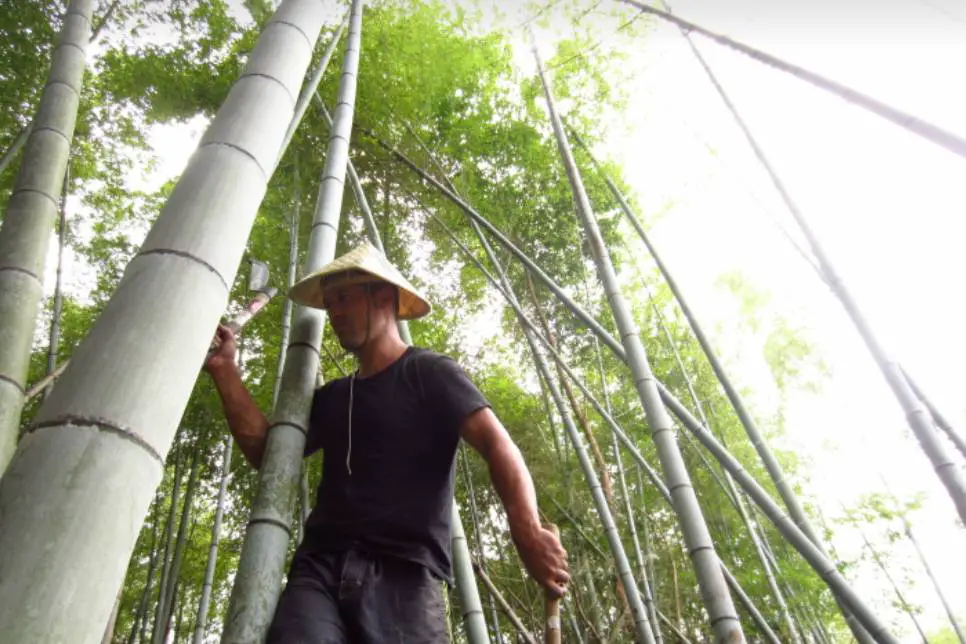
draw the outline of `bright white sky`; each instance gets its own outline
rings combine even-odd
[[[787,436],[774,442],[796,451],[809,462],[805,493],[832,519],[864,492],[881,490],[880,472],[903,499],[922,491],[928,500],[914,519],[918,535],[958,613],[966,618],[966,577],[962,555],[966,537],[955,521],[955,510],[908,430],[900,411],[841,307],[770,221],[775,218],[794,226],[677,30],[657,24],[647,37],[621,41],[635,53],[624,67],[634,78],[624,122],[614,124],[602,153],[620,161],[652,228],[653,239],[706,327],[712,329],[737,381],[757,392],[751,402],[768,411],[775,402],[755,341],[734,342],[734,298],[715,284],[721,274],[739,270],[750,284],[771,294],[770,311],[801,325],[833,372],[820,394],[796,393],[786,402]],[[966,428],[963,365],[966,361],[966,309],[960,284],[966,272],[963,173],[966,161],[795,79],[695,37],[702,50],[796,198],[882,339],[954,423]],[[744,0],[724,3],[707,0],[678,0],[673,7],[681,16],[823,74],[966,136],[966,6],[958,0]],[[943,611],[910,551],[900,544],[894,548],[898,576],[913,579],[907,595],[923,609],[927,632],[945,627]],[[159,129],[152,138],[163,161],[158,179],[180,173],[204,124]],[[856,586],[913,642],[911,625],[891,607],[891,596],[875,569],[864,567],[851,573]],[[839,529],[834,546],[845,559],[857,557],[861,544],[857,535]],[[620,21],[592,14],[585,19],[602,35],[611,36]],[[555,28],[566,24],[562,6],[551,11]],[[547,56],[554,32],[538,32]],[[513,15],[516,3],[500,2],[499,7]],[[533,70],[522,47],[521,68]],[[522,19],[532,13],[532,5],[517,12]]]

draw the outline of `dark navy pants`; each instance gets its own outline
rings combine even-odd
[[[442,644],[448,642],[441,582],[425,567],[416,563],[354,550],[337,553],[311,553],[299,550],[296,554],[289,573],[287,585],[281,596],[265,644]]]

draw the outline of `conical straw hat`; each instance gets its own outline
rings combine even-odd
[[[326,265],[320,270],[300,280],[289,290],[289,297],[298,304],[316,308],[324,308],[323,283],[332,284],[328,279],[338,274],[346,273],[343,284],[361,283],[381,281],[394,285],[399,293],[399,309],[397,313],[399,319],[406,320],[421,318],[431,312],[431,305],[417,290],[388,260],[385,255],[369,243],[364,243]]]

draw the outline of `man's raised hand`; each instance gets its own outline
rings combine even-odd
[[[209,356],[204,365],[204,369],[211,374],[227,367],[234,367],[235,363],[236,345],[236,341],[234,333],[229,328],[224,325],[219,325],[212,343]]]

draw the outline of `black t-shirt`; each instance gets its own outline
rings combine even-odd
[[[317,503],[307,521],[304,548],[319,551],[335,551],[355,547],[420,563],[444,579],[451,580],[451,516],[454,487],[455,458],[461,422],[472,412],[490,405],[454,360],[425,349],[410,348],[385,370],[363,379],[356,378],[352,388],[351,443],[349,428],[350,378],[342,378],[326,384],[314,393],[305,456],[323,448],[325,455]]]

